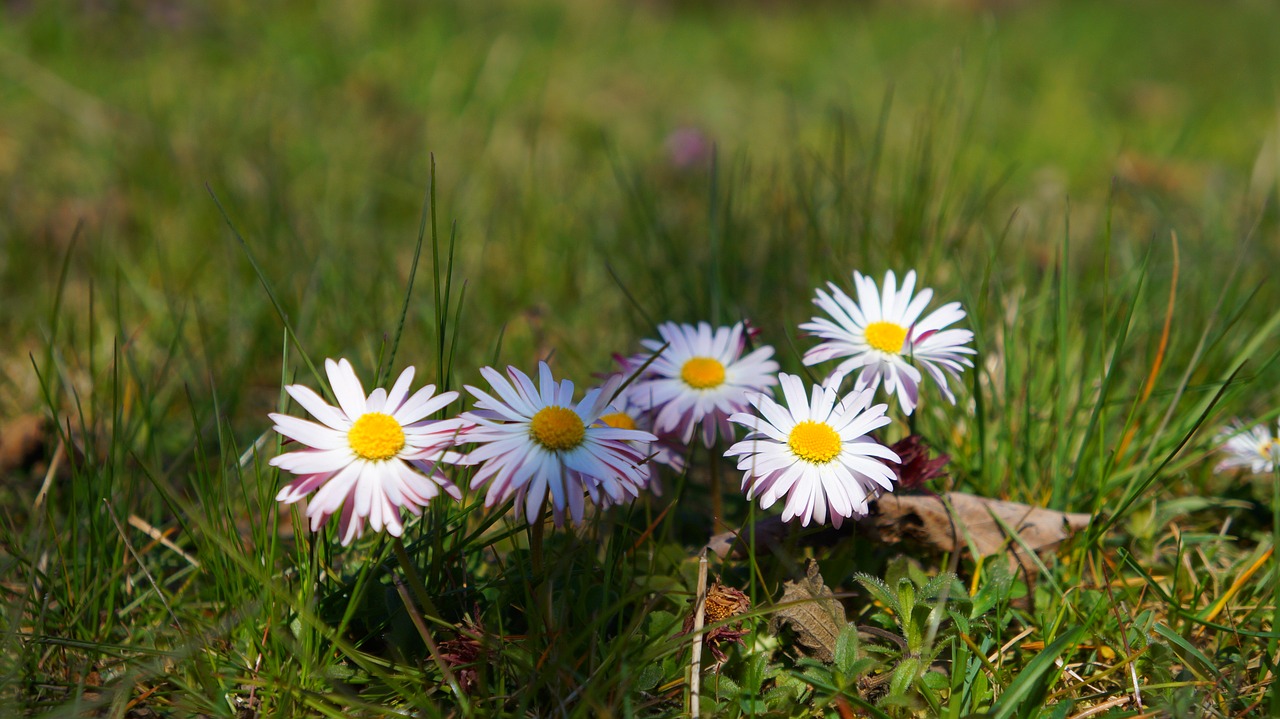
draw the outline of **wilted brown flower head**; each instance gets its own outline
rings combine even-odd
[[[460,627],[456,638],[440,642],[439,647],[440,656],[455,672],[462,690],[469,695],[475,687],[478,677],[477,666],[492,659],[493,650],[484,644],[485,631],[482,624],[468,620]]]
[[[723,584],[717,579],[708,590],[706,599],[705,624],[710,625],[747,613],[751,606],[750,598],[740,590]],[[740,621],[731,626],[727,624],[714,627],[706,632],[703,638],[704,644],[721,664],[728,660],[720,645],[729,642],[736,642],[744,646],[742,639],[750,630],[742,628]],[[686,635],[693,631],[696,609],[695,605],[685,619],[681,635]]]

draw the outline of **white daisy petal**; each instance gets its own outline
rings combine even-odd
[[[267,416],[276,423],[274,429],[282,435],[313,448],[329,450],[347,447],[346,433],[323,425],[287,415],[272,413]]]
[[[287,393],[314,417],[329,427],[344,431],[350,427],[352,422],[341,410],[330,405],[314,391],[302,385],[290,385],[285,387]]]
[[[875,281],[857,271],[853,273],[857,302],[829,282],[830,293],[818,288],[814,303],[831,318],[816,317],[799,327],[822,341],[804,354],[803,364],[812,365],[833,360],[842,360],[828,381],[860,369],[854,384],[856,389],[884,387],[885,392],[896,397],[904,414],[911,414],[918,403],[918,395],[923,369],[940,389],[946,399],[954,404],[954,396],[948,384],[947,374],[958,378],[962,368],[973,366],[966,356],[976,353],[968,344],[974,339],[968,330],[941,330],[966,317],[958,302],[949,303],[920,319],[933,296],[932,288],[923,288],[916,292],[916,272],[907,272],[900,288],[893,270],[886,272],[882,288],[877,288]]]
[[[535,523],[541,513],[544,503],[552,473],[541,473],[527,485],[524,497],[526,522],[531,525]]]
[[[1215,471],[1220,473],[1243,468],[1254,474],[1273,473],[1280,464],[1280,434],[1274,437],[1268,427],[1260,424],[1248,428],[1238,420],[1233,420],[1218,434],[1218,440],[1222,443],[1220,449],[1224,457],[1215,467]]]
[[[349,448],[344,447],[339,449],[330,450],[318,449],[307,449],[283,454],[271,459],[268,464],[295,474],[309,474],[337,472],[352,461],[353,456]]]
[[[399,376],[387,396],[387,408],[393,413],[404,404],[404,400],[408,395],[412,380],[416,373],[416,369],[411,366],[405,369]],[[434,391],[434,386],[428,386],[428,391]]]
[[[429,384],[410,397],[398,408],[391,414],[403,425],[413,424],[439,411],[456,400],[460,395],[455,391],[448,391],[433,396],[434,386]]]
[[[854,392],[837,401],[831,387],[818,387],[807,397],[800,377],[781,373],[779,380],[787,404],[786,408],[767,398],[755,403],[759,411],[768,407],[773,417],[767,422],[741,412],[730,417],[731,421],[758,429],[748,438],[731,446],[725,455],[738,458],[737,467],[744,472],[742,485],[749,499],[758,499],[765,509],[784,496],[783,521],[799,518],[804,527],[812,521],[825,525],[828,515],[836,526],[846,518],[861,516],[866,512],[868,496],[891,488],[895,474],[883,461],[901,461],[896,453],[867,436],[868,432],[887,423],[886,404],[868,406],[873,389]]]
[[[515,390],[530,408],[542,406],[543,404],[540,399],[540,393],[537,386],[529,376],[514,367],[508,367],[508,376],[511,380],[512,385]]]
[[[728,424],[728,416],[748,409],[750,395],[768,392],[778,382],[774,376],[778,368],[772,347],[762,346],[743,356],[746,345],[746,327],[742,322],[730,327],[714,327],[705,321],[694,325],[667,322],[659,325],[658,332],[663,341],[646,340],[641,343],[650,353],[633,356],[625,364],[634,367],[648,366],[628,389],[631,394],[649,399],[654,433],[660,435],[673,434],[687,444],[699,432],[706,447],[711,447],[722,435],[731,440],[732,426]]]
[[[361,384],[350,362],[345,359],[336,362],[328,358],[325,364],[333,392],[341,408],[352,421],[366,412],[366,398]]]
[[[421,419],[456,399],[458,393],[448,392],[435,397],[433,385],[407,397],[415,372],[411,367],[402,372],[390,391],[378,387],[366,395],[349,361],[329,359],[324,364],[341,410],[328,404],[313,391],[298,385],[286,387],[289,394],[324,425],[281,414],[270,414],[277,431],[307,447],[272,458],[270,464],[300,477],[280,490],[276,500],[292,504],[312,492],[307,513],[314,532],[335,514],[339,514],[339,540],[345,545],[363,535],[366,520],[375,532],[384,530],[398,537],[403,530],[401,508],[420,516],[420,509],[443,490],[457,500],[461,492],[437,469],[437,463],[452,463],[463,458],[451,449],[469,425],[456,419],[434,422]],[[410,463],[430,458],[430,478],[421,474]]]
[[[482,416],[479,411],[463,413],[460,418],[481,425],[468,433],[468,440],[478,445],[460,462],[481,465],[472,479],[472,489],[488,484],[486,504],[490,506],[513,495],[526,521],[536,523],[549,499],[555,524],[562,525],[566,514],[575,522],[581,522],[586,496],[596,502],[596,485],[603,486],[615,502],[649,483],[649,469],[637,466],[648,453],[647,444],[658,439],[653,433],[603,423],[601,413],[611,408],[603,390],[618,386],[611,382],[605,388],[589,391],[580,402],[573,402],[574,384],[568,380],[556,381],[547,363],[539,363],[537,386],[523,373],[513,367],[508,369],[513,385],[492,369],[481,370],[498,397],[471,387],[467,389],[480,400],[475,407],[495,414],[491,417]]]

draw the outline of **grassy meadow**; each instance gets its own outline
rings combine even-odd
[[[1260,0],[891,2],[493,0],[432,2],[0,1],[0,568],[5,630],[0,642],[0,715],[29,717],[688,716],[694,696],[703,716],[852,717],[1278,716],[1280,472],[1215,471],[1227,422],[1275,424],[1280,411],[1280,211],[1280,6]],[[281,386],[321,387],[324,358],[349,358],[367,388],[387,385],[408,364],[443,390],[483,384],[481,366],[535,371],[539,359],[586,389],[666,322],[752,323],[783,369],[817,382],[830,367],[803,367],[815,287],[914,269],[939,303],[961,301],[977,354],[950,404],[928,384],[911,418],[892,408],[885,443],[916,433],[949,464],[919,492],[962,492],[1092,517],[1088,525],[1019,574],[1006,559],[799,529],[766,543],[750,528],[776,514],[738,493],[741,472],[699,444],[658,495],[598,512],[573,529],[530,528],[509,502],[487,509],[467,467],[448,468],[464,499],[437,498],[396,543],[376,532],[342,547],[332,524],[313,534],[299,508],[274,501],[287,476],[267,463],[285,449],[267,412],[303,413]],[[709,577],[746,594],[751,609],[708,627],[742,631],[690,681],[690,616],[719,481],[726,526],[743,531],[745,556],[710,557]],[[826,584],[844,615],[828,657],[777,621],[812,558]]]

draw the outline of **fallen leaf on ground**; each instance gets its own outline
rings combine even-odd
[[[1035,562],[1025,549],[1037,552],[1053,550],[1075,532],[1089,525],[1091,515],[1084,513],[1067,513],[952,491],[941,496],[919,494],[913,495],[888,494],[877,499],[869,516],[858,523],[859,531],[873,539],[889,544],[908,540],[945,552],[956,552],[971,546],[977,556],[986,556],[1003,551],[1009,552],[1024,569],[1034,572]],[[1015,531],[1019,538],[1010,537],[1005,528]]]
[[[970,548],[980,557],[1005,552],[1025,570],[1034,575],[1035,561],[1023,548],[1023,544],[1034,552],[1050,552],[1070,536],[1088,525],[1092,515],[1081,513],[1066,513],[958,492],[939,494],[886,494],[870,504],[869,515],[838,530],[830,529],[812,534],[813,543],[836,541],[854,531],[864,538],[887,544],[911,542],[939,551],[954,552]],[[712,537],[706,547],[720,558],[745,556],[750,534],[746,532],[727,532]],[[777,515],[756,523],[754,530],[757,545],[776,546],[798,529],[784,524]],[[1006,533],[1005,526],[1017,533],[1017,540]]]
[[[784,582],[782,595],[777,604],[777,608],[770,622],[770,630],[776,635],[784,626],[792,631],[802,653],[828,663],[834,660],[836,640],[847,623],[844,607],[836,598],[821,576],[818,563],[812,559],[807,560],[805,579]]]

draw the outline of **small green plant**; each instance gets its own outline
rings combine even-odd
[[[892,562],[884,580],[860,572],[855,578],[879,609],[872,618],[894,629],[893,633],[877,632],[878,636],[889,639],[887,643],[866,644],[866,651],[877,656],[881,664],[892,668],[888,674],[887,689],[877,702],[880,706],[903,711],[927,708],[935,713],[941,711],[943,692],[948,689],[947,675],[933,666],[956,636],[955,617],[968,618],[971,600],[955,574],[943,573],[926,579],[919,567],[904,559]]]
[[[872,673],[884,667],[876,656],[864,650],[859,641],[857,624],[848,623],[837,638],[832,662],[828,664],[808,657],[799,660],[795,669],[790,675],[791,682],[779,682],[779,688],[793,687],[799,684],[812,691],[811,702],[815,709],[847,704],[853,698],[860,699],[866,692]]]

